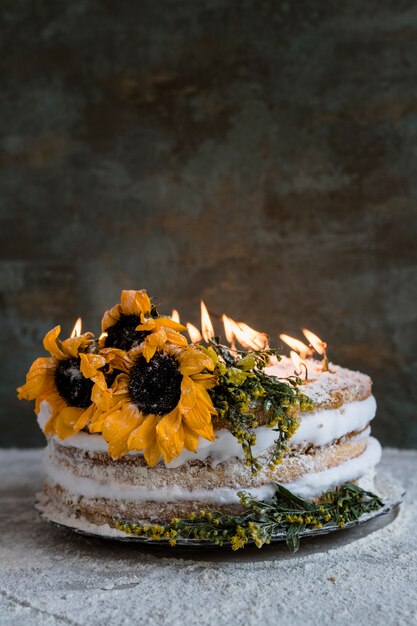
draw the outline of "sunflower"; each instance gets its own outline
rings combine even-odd
[[[126,353],[121,363],[119,354],[117,358],[119,367],[122,371],[117,376],[111,388],[112,404],[110,409],[95,416],[89,426],[90,432],[101,433],[109,445],[109,452],[114,459],[134,450],[144,452],[144,458],[149,466],[155,466],[161,455],[167,464],[185,449],[196,452],[199,436],[214,441],[212,417],[216,413],[207,390],[216,385],[216,380],[212,373],[214,368],[213,360],[197,345],[178,346],[166,343],[156,346],[153,356],[148,359],[144,356],[144,347],[135,348]]]
[[[144,356],[148,361],[155,353],[156,347],[162,343],[168,342],[175,345],[183,346],[187,345],[187,339],[179,333],[187,328],[167,317],[159,316],[148,295],[145,290],[122,290],[120,303],[107,311],[102,318],[102,338],[100,342],[100,348],[114,348],[127,351],[140,345],[144,342]],[[155,333],[159,338],[152,337]]]
[[[57,435],[60,439],[64,439],[76,433],[87,425],[99,406],[104,410],[109,408],[109,398],[104,392],[107,388],[105,376],[101,369],[107,363],[103,355],[86,352],[93,340],[91,333],[87,333],[60,341],[59,336],[61,330],[60,326],[56,326],[46,334],[42,344],[51,356],[38,358],[32,365],[26,377],[26,383],[17,389],[19,399],[36,400],[35,412],[39,413],[41,402],[46,399],[51,409],[51,415],[44,428],[46,434],[50,436]]]

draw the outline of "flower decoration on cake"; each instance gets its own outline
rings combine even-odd
[[[269,461],[270,468],[279,463],[288,441],[298,427],[297,414],[300,405],[306,407],[306,400],[298,390],[300,381],[295,375],[281,381],[265,375],[263,371],[273,355],[280,358],[263,340],[259,345],[253,338],[254,331],[245,325],[251,332],[252,339],[249,345],[238,335],[249,350],[244,352],[220,344],[210,329],[203,333],[207,345],[189,344],[182,332],[187,328],[169,317],[160,315],[145,290],[122,290],[119,304],[106,311],[102,319],[102,333],[97,340],[92,333],[77,334],[61,342],[59,325],[45,336],[44,345],[51,357],[36,359],[28,374],[26,384],[18,389],[18,398],[36,401],[35,409],[38,415],[43,401],[49,406],[50,414],[44,429],[46,435],[63,439],[82,431],[103,436],[108,445],[108,452],[115,460],[133,451],[142,453],[148,466],[154,466],[162,459],[167,465],[185,450],[196,453],[200,438],[214,442],[214,426],[228,429],[243,448],[246,463],[255,474],[261,466],[253,454],[256,438],[255,429],[259,422],[278,431],[275,450]]]
[[[179,333],[187,328],[167,317],[158,315],[156,307],[152,305],[151,300],[145,290],[122,290],[120,303],[105,312],[102,321],[102,332],[100,347],[121,349],[127,351],[144,343],[143,350],[144,357],[148,360],[152,357],[158,347],[166,342],[181,346],[187,345],[187,339]]]
[[[96,415],[90,426],[90,431],[95,433],[100,432],[108,442],[110,454],[115,458],[134,450],[139,451],[143,450],[145,459],[149,466],[154,466],[161,456],[167,464],[178,456],[184,448],[195,453],[200,436],[213,442],[214,438],[212,417],[216,412],[207,390],[216,385],[216,380],[212,373],[214,368],[214,361],[199,346],[189,345],[185,347],[167,344],[155,347],[155,352],[151,358],[144,355],[145,347],[134,348],[125,355],[123,362],[118,364],[122,371],[117,377],[111,389],[113,405],[108,411]]]
[[[47,401],[51,414],[45,426],[45,433],[49,436],[56,435],[62,439],[74,434],[86,426],[97,409],[97,405],[92,400],[101,398],[101,391],[107,387],[103,370],[106,360],[103,356],[88,351],[93,342],[93,333],[87,333],[60,341],[59,337],[61,330],[60,326],[56,326],[45,335],[43,342],[45,349],[50,353],[51,357],[41,357],[35,360],[27,375],[25,384],[18,388],[18,399],[35,400],[35,411],[39,413],[41,402]]]

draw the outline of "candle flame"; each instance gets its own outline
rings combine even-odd
[[[311,348],[301,341],[286,334],[280,334],[279,336],[281,340],[289,346],[292,350],[297,351],[300,355],[301,359],[305,359],[308,356],[312,354]]]
[[[314,349],[319,355],[323,355],[326,351],[327,345],[322,339],[315,334],[309,330],[303,327],[302,331],[304,335]]]
[[[292,350],[291,349],[290,356],[295,368],[294,372],[296,376],[300,376],[302,372],[302,371],[304,367],[305,373],[305,380],[309,379],[308,378],[308,371],[306,363],[303,361],[298,353]]]
[[[235,349],[235,338],[243,347],[254,350],[263,350],[268,348],[268,336],[264,333],[259,332],[242,322],[236,322],[231,318],[224,314],[222,318],[224,326],[226,339],[231,345],[232,349]]]
[[[171,315],[171,319],[175,322],[180,323],[180,317],[179,312],[175,309],[173,309]]]
[[[247,337],[250,337],[252,343],[255,348],[259,350],[264,350],[268,349],[269,345],[269,338],[267,334],[259,331],[257,331],[245,323],[241,322],[237,322],[239,328],[244,332]]]
[[[226,340],[228,341],[231,346],[231,347],[234,351],[236,349],[235,342],[235,336],[233,330],[233,323],[232,325],[233,320],[229,319],[227,315],[223,313],[222,318],[224,328]]]
[[[187,322],[186,326],[192,343],[197,343],[201,341],[203,337],[202,336],[198,328],[192,324],[188,322]]]
[[[205,341],[208,342],[214,338],[214,329],[205,303],[201,299],[201,323],[202,335]]]
[[[80,317],[79,317],[76,322],[71,333],[71,338],[78,337],[81,335],[82,325],[82,321]]]

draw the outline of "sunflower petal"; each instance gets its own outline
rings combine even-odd
[[[195,406],[192,410],[185,414],[183,416],[184,423],[194,432],[210,440],[214,440],[214,435],[210,412],[203,407],[199,407]]]
[[[85,409],[74,407],[69,407],[67,406],[57,415],[55,423],[55,431],[58,437],[63,440],[77,432],[74,428],[76,423],[85,411]]]
[[[89,425],[89,429],[90,433],[101,433],[105,420],[112,415],[118,413],[122,409],[125,403],[122,399],[118,402],[113,404],[108,410],[104,410],[95,412],[93,416]]]
[[[218,384],[216,377],[211,374],[195,374],[191,376],[192,380],[200,385],[201,385],[206,389],[210,389],[214,387]]]
[[[181,383],[181,395],[179,403],[179,406],[184,413],[190,410],[194,406],[197,401],[197,386],[189,376],[183,375]]]
[[[180,372],[186,375],[191,375],[200,373],[205,369],[212,371],[214,368],[214,362],[209,356],[205,354],[195,346],[189,346],[186,350],[182,351],[179,358],[180,362]]]
[[[129,438],[128,443],[129,450],[144,450],[144,456],[147,463],[151,467],[155,466],[159,459],[161,454],[156,435],[156,426],[158,422],[158,417],[154,415],[149,415],[144,420],[142,424],[136,429],[132,433]]]
[[[197,449],[199,437],[193,430],[188,427],[186,423],[183,424],[184,440],[184,447],[191,452],[195,452]]]
[[[74,431],[78,432],[86,427],[92,418],[94,414],[97,410],[97,407],[92,403],[88,408],[84,410],[74,425]]]
[[[154,467],[158,462],[161,456],[161,452],[156,436],[154,436],[153,441],[146,448],[144,452],[144,457],[147,463],[150,467]]]
[[[107,411],[112,405],[113,395],[111,390],[107,389],[107,387],[103,389],[103,387],[97,383],[95,383],[92,389],[91,396],[91,400],[94,405],[102,411]]]
[[[187,327],[167,317],[162,316],[153,320],[155,323],[155,327],[158,329],[162,327],[165,328],[171,329],[178,332],[185,331],[187,330]]]
[[[140,331],[140,330],[149,331],[153,331],[156,327],[156,320],[152,319],[148,319],[141,323],[137,326],[135,330]]]
[[[196,385],[195,387],[198,398],[198,402],[203,404],[212,414],[217,414],[217,412],[213,405],[211,398],[207,391],[204,387],[200,385]]]
[[[103,316],[101,324],[102,332],[104,332],[110,327],[117,323],[122,313],[122,309],[120,304],[118,304],[113,307],[105,312]]]
[[[166,341],[166,334],[162,329],[162,331],[148,335],[145,339],[144,345],[142,350],[142,354],[148,363],[158,349],[162,348]]]
[[[146,290],[123,290],[121,293],[121,308],[124,315],[138,315],[143,319],[144,315],[149,314],[151,310],[151,302]]]
[[[140,423],[139,413],[133,405],[129,405],[121,410],[112,414],[105,419],[103,424],[102,433],[109,445],[109,453],[115,460],[129,451],[127,442],[131,433]]]
[[[124,350],[113,348],[105,348],[101,350],[101,353],[105,358],[111,370],[116,369],[127,373],[132,365],[130,355],[132,354],[133,350],[128,353]]]
[[[26,376],[26,380],[25,384],[17,388],[18,395],[18,399],[33,400],[42,393],[47,385],[53,382],[53,376],[56,365],[56,361],[49,357],[48,358],[42,357],[35,360]]]
[[[97,371],[106,364],[106,360],[104,356],[96,354],[88,353],[80,353],[80,370],[85,378],[93,379],[99,372]]]
[[[179,455],[184,446],[184,435],[182,425],[181,414],[176,408],[174,410],[162,418],[157,425],[156,430],[157,440],[164,460],[168,463]]]
[[[83,333],[85,334],[75,337],[71,337],[62,341],[62,350],[65,355],[65,357],[78,358],[80,349],[85,349],[92,341],[93,333]]]
[[[175,330],[169,329],[171,328],[166,328],[165,330],[167,338],[168,341],[173,344],[180,346],[187,346],[188,342],[186,337]]]
[[[65,353],[62,351],[57,342],[58,337],[61,331],[61,327],[58,325],[49,331],[45,336],[43,340],[43,344],[45,349],[54,357],[58,359],[63,359],[67,358]]]

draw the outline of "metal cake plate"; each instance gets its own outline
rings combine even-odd
[[[348,523],[342,528],[336,525],[331,525],[318,529],[306,530],[300,534],[301,542],[300,552],[308,552],[313,553],[354,541],[383,527],[392,522],[396,517],[405,493],[400,484],[387,474],[381,474],[376,477],[375,484],[375,491],[381,498],[383,502],[383,507],[376,511],[364,515],[357,520]],[[108,527],[98,527],[75,518],[69,518],[44,503],[40,493],[34,505],[42,519],[61,529],[69,530],[86,537],[127,544],[135,544],[139,547],[151,551],[164,552],[163,556],[188,556],[192,558],[197,552],[209,550],[213,552],[226,551],[230,552],[230,542],[225,542],[221,547],[208,540],[178,539],[175,547],[170,546],[168,540],[156,540],[124,534]],[[287,551],[285,543],[286,537],[285,533],[278,533],[271,538],[271,544],[262,547],[261,552],[281,545]],[[253,541],[249,541],[244,549],[237,552],[258,551]]]

